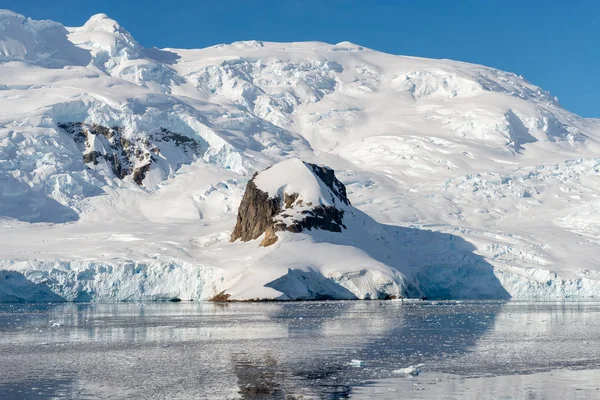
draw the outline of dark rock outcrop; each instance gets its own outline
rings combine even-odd
[[[269,197],[269,194],[259,189],[255,184],[255,180],[259,173],[255,173],[253,177],[248,183],[238,211],[237,222],[230,239],[232,242],[240,239],[244,241],[254,240],[265,234],[260,246],[268,246],[275,243],[278,239],[275,233],[282,231],[298,233],[308,230],[316,229],[336,232],[340,232],[347,227],[343,223],[345,210],[331,206],[321,204],[317,205],[305,203],[298,193],[286,193],[281,197]],[[333,170],[327,167],[304,163],[327,187],[338,202],[348,206],[351,204],[347,197],[345,186],[336,178]],[[301,208],[298,216],[297,212],[291,213]],[[292,214],[297,215],[291,221]],[[281,219],[288,219],[284,223]]]
[[[231,237],[231,242],[240,239],[243,241],[255,240],[273,226],[273,217],[281,211],[280,203],[281,199],[277,198],[269,198],[269,195],[256,187],[254,180],[258,173],[255,173],[253,177],[247,184],[244,195],[238,210],[237,222]]]
[[[161,143],[171,143],[193,157],[199,154],[200,147],[198,142],[192,138],[161,128],[159,132],[145,136],[129,138],[124,137],[122,127],[117,126],[109,127],[97,124],[90,124],[78,122],[59,123],[58,126],[71,136],[82,153],[83,163],[97,165],[102,162],[106,162],[115,177],[121,180],[130,175],[136,183],[141,186],[147,173],[157,161],[157,157],[161,154],[160,147]],[[178,169],[180,165],[174,165],[174,170]],[[95,147],[94,141],[98,142]]]
[[[231,296],[231,295],[227,293],[224,291],[222,291],[211,298],[209,301],[216,302],[227,302]]]
[[[320,178],[333,193],[335,196],[347,205],[350,205],[350,201],[347,197],[346,189],[342,182],[339,181],[335,176],[334,170],[325,166],[321,166],[314,164],[308,163],[304,163],[308,166],[313,170],[314,174]]]

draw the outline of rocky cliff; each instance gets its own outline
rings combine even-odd
[[[72,138],[82,154],[84,163],[90,168],[98,170],[104,166],[107,173],[111,173],[115,178],[122,179],[130,175],[135,183],[142,186],[146,175],[153,165],[159,163],[159,159],[165,159],[165,176],[172,170],[177,170],[182,163],[189,163],[199,156],[199,145],[197,141],[189,137],[161,128],[159,132],[143,135],[124,135],[123,128],[119,126],[108,127],[102,125],[77,122],[70,122],[66,123],[59,123],[58,127],[65,131]],[[161,147],[176,161],[170,161],[161,153]],[[176,149],[175,153],[169,147]]]

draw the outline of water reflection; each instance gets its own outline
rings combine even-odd
[[[237,379],[237,383],[241,397],[245,399],[261,399],[266,397],[280,399],[286,399],[285,380],[286,377],[284,371],[278,366],[279,362],[271,353],[267,352],[262,358],[252,360],[245,354],[236,354],[232,355],[232,361]]]
[[[27,379],[12,383],[8,383],[0,385],[0,397],[3,399],[14,399],[27,400],[55,398],[77,398],[77,381],[73,378],[64,378],[58,377],[54,379]]]
[[[600,326],[600,303],[432,302],[373,302],[266,303],[88,304],[0,305],[0,398],[14,398],[14,393],[33,393],[39,387],[46,388],[34,395],[43,398],[62,397],[70,398],[127,397],[185,398],[347,398],[363,392],[356,389],[405,378],[393,372],[410,365],[423,364],[424,373],[446,373],[470,376],[519,374],[567,367],[600,368],[600,340],[595,333]]]

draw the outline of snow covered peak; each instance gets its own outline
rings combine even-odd
[[[104,13],[93,15],[82,27],[76,28],[70,28],[70,32],[69,39],[74,43],[80,47],[90,50],[94,56],[102,62],[112,64],[109,66],[114,66],[115,62],[107,59],[106,56],[125,60],[137,58],[142,50],[142,46],[138,43],[128,31],[121,27],[118,22],[110,18]]]
[[[8,10],[0,10],[0,62],[13,61],[19,61],[36,64],[50,68],[60,68],[66,65],[85,65],[88,58],[86,52],[74,46],[67,38],[67,31],[62,24],[47,20],[39,21],[28,19],[21,15]]]
[[[329,171],[333,177],[333,171],[325,167],[320,167],[313,164],[306,163],[297,158],[291,158],[274,165],[256,175],[254,179],[254,184],[262,191],[268,193],[270,198],[279,197],[283,199],[286,195],[290,196],[294,195],[297,196],[297,202],[309,205],[335,207],[343,204],[347,204],[347,198],[340,193],[340,189],[334,185],[333,180],[325,178],[323,174],[318,172],[318,170]],[[328,186],[324,179],[330,181]]]
[[[30,19],[8,10],[0,10],[0,62],[13,61],[20,61],[34,64],[48,68],[61,68],[68,65],[84,66],[92,62],[103,69],[109,70],[124,61],[138,58],[143,47],[134,39],[130,33],[120,26],[118,22],[110,18],[105,14],[97,14],[91,17],[82,27],[68,28],[57,22],[46,20],[39,21]]]
[[[344,51],[342,50],[351,51],[361,51],[366,49],[364,47],[348,41],[343,41],[338,43],[334,46],[337,51]],[[371,51],[373,50],[368,49]]]
[[[16,19],[24,20],[26,18],[22,15],[7,9],[0,9],[0,21],[2,21],[13,18]]]
[[[97,13],[89,18],[87,22],[83,25],[89,25],[98,23],[104,21],[109,20],[110,22],[118,25],[115,21],[108,17],[108,15],[104,13]]]
[[[118,22],[111,18],[107,15],[103,13],[99,13],[92,16],[88,20],[81,28],[75,28],[76,30],[87,31],[101,31],[128,37],[131,41],[133,39],[130,33],[123,28],[121,26]]]

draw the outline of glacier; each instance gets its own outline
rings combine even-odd
[[[596,260],[600,227],[600,120],[583,118],[563,108],[556,97],[515,74],[468,63],[386,54],[351,43],[280,43],[244,41],[201,49],[144,48],[124,27],[104,14],[94,15],[82,27],[66,27],[55,21],[36,21],[5,9],[0,14],[0,301],[74,301],[207,300],[223,292],[235,299],[379,298],[390,295],[462,299],[477,298],[556,299],[600,296],[600,269]],[[293,158],[333,168],[346,187],[360,227],[337,234],[333,232],[278,233],[279,241],[268,249],[257,246],[260,241],[229,243],[244,188],[254,172]]]

